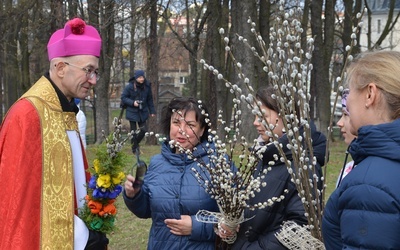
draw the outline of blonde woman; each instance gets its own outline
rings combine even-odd
[[[400,170],[400,52],[390,51],[379,51],[360,54],[348,69],[347,83],[350,89],[346,104],[350,114],[350,123],[351,133],[355,134],[358,138],[351,143],[349,151],[357,167],[350,172],[330,197],[325,208],[322,226],[324,242],[327,249],[400,249],[400,184],[399,180]]]

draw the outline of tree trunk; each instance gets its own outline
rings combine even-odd
[[[113,64],[115,39],[114,22],[114,13],[115,9],[114,7],[115,3],[111,0],[104,1],[102,5],[100,5],[100,0],[91,1],[91,5],[88,5],[89,11],[89,16],[90,24],[99,29],[102,40],[102,48],[100,60],[99,70],[101,73],[101,77],[94,90],[94,103],[95,135],[95,143],[100,143],[104,140],[101,136],[103,131],[107,136],[110,132],[109,111],[109,95],[111,68]],[[100,12],[100,17],[96,14]],[[99,19],[102,21],[100,26]]]
[[[130,76],[134,74],[135,66],[135,55],[136,45],[135,47],[136,42],[135,38],[138,15],[136,11],[137,7],[137,0],[131,0],[131,13],[130,26],[131,24],[130,31],[130,52],[129,56],[130,68],[129,67]]]
[[[231,18],[232,24],[230,34],[230,39],[234,45],[237,45],[237,47],[234,46],[232,52],[237,61],[241,63],[242,67],[241,70],[249,80],[251,86],[258,86],[257,77],[256,75],[258,71],[255,65],[257,65],[256,59],[258,60],[251,51],[243,46],[240,41],[238,41],[236,34],[240,35],[247,39],[250,44],[255,45],[255,38],[253,33],[251,33],[251,28],[248,22],[249,17],[256,17],[256,5],[254,1],[250,0],[245,0],[241,1],[232,1],[231,10]],[[256,131],[253,127],[254,116],[247,108],[247,104],[242,102],[241,131],[241,135],[245,137],[248,140],[252,140],[257,137]],[[243,90],[242,94],[246,96],[249,92],[244,83],[244,79],[238,77],[239,72],[236,68],[232,68],[232,72],[228,73],[233,78],[228,80],[237,85]]]
[[[334,27],[334,13],[335,1],[328,0],[330,1],[314,1],[310,4],[311,12],[311,28],[314,39],[314,48],[312,60],[313,66],[311,81],[311,98],[310,103],[311,113],[311,117],[316,120],[319,130],[326,135],[328,134],[328,128],[330,124],[331,112],[330,98],[331,92],[331,83],[329,80],[329,70],[333,49]],[[322,19],[322,13],[323,5],[325,8],[324,15],[325,19]]]
[[[20,88],[20,77],[18,61],[18,46],[17,42],[18,40],[19,26],[17,22],[12,21],[9,19],[5,23],[6,30],[5,38],[4,48],[7,62],[5,63],[4,72],[4,91],[6,99],[5,108],[7,111],[11,105],[17,100],[18,96],[18,91]],[[6,2],[5,9],[12,13],[15,11],[14,7],[11,0]]]
[[[44,72],[48,70],[49,66],[48,56],[47,49],[47,44],[49,40],[50,36],[55,30],[50,30],[51,24],[49,24],[55,20],[52,18],[48,18],[48,15],[43,11],[44,7],[43,0],[37,0],[35,6],[39,10],[32,13],[32,18],[30,21],[29,29],[34,33],[30,34],[35,38],[30,40],[31,44],[31,50],[29,60],[31,79],[34,80],[30,83],[31,85],[38,79],[42,76]]]
[[[50,25],[51,34],[57,30],[64,27],[65,23],[65,20],[62,12],[63,10],[63,2],[59,0],[50,0],[50,5],[51,13],[50,20],[51,18]]]
[[[223,110],[223,119],[228,123],[227,126],[230,125],[232,115],[232,111],[233,103],[232,96],[228,88],[221,82],[217,82],[218,100],[218,110]],[[229,37],[230,15],[229,16],[230,9],[230,0],[224,0],[222,6],[222,13],[221,28],[224,28]],[[221,66],[222,73],[225,77],[229,71],[228,68],[230,64],[228,64],[226,59],[225,52],[224,44],[221,44],[220,56],[222,65]],[[218,131],[220,135],[223,132]],[[222,39],[220,35],[220,39]]]
[[[207,29],[206,38],[203,57],[208,64],[212,65],[216,69],[223,69],[223,54],[221,53],[223,50],[223,46],[221,37],[219,33],[219,29],[222,23],[222,7],[219,0],[210,0],[207,6],[207,10],[209,18],[207,20]],[[204,86],[204,91],[203,91],[200,99],[204,101],[209,113],[209,115],[213,128],[217,128],[217,124],[218,108],[222,106],[222,104],[218,99],[223,99],[225,88],[217,78],[212,71],[204,70],[202,74],[202,86]],[[222,133],[224,128],[219,128]],[[217,105],[221,103],[221,106]]]
[[[6,34],[6,29],[5,22],[0,22],[0,34],[3,34],[3,38],[1,40],[0,38],[0,87],[3,89],[4,76],[5,72],[6,57],[5,56],[4,43],[3,39],[4,39],[4,34]],[[3,91],[0,91],[0,102],[2,105],[3,107],[4,101]],[[4,108],[1,108],[0,117],[1,121],[3,121],[5,113],[3,109]],[[0,13],[4,13],[4,10],[3,1],[0,1]],[[3,14],[0,14],[0,18],[1,17],[5,19],[5,17],[3,17]]]
[[[89,22],[88,23],[98,29],[99,32],[102,39],[102,48],[100,56],[100,60],[99,64],[102,64],[101,63],[101,59],[105,57],[103,47],[105,46],[104,43],[104,37],[99,28],[99,16],[98,14],[100,10],[100,0],[88,0],[88,18]],[[101,92],[101,90],[98,90],[100,84],[101,85],[105,78],[101,78],[99,82],[97,82],[96,86],[93,90],[92,97],[93,98],[92,102],[92,106],[94,126],[94,142],[97,143],[101,142],[101,137],[102,133],[100,127],[101,126],[97,124],[98,122],[98,114],[97,109],[100,108],[98,104],[98,100],[100,97],[97,92]],[[102,66],[100,65],[99,65],[99,70],[100,70]],[[108,110],[107,112],[107,121],[108,119]]]
[[[356,15],[361,11],[361,0],[356,0],[356,3],[354,3],[354,0],[352,1],[345,1],[344,4],[345,8],[343,24],[343,30],[341,38],[343,42],[343,46],[342,48],[343,54],[343,58],[347,58],[348,57],[348,53],[345,48],[350,45],[351,45],[352,41],[350,34],[354,33],[353,32],[353,27],[357,27]],[[357,42],[357,46],[353,48],[352,52],[351,50],[352,55],[358,54],[361,50],[360,49],[360,44],[358,43]]]
[[[67,1],[68,3],[68,13],[69,19],[71,19],[78,16],[77,13],[78,15],[77,11],[78,7],[77,1],[73,0],[69,0]]]
[[[147,64],[147,76],[152,84],[152,89],[153,101],[156,108],[158,105],[158,94],[159,80],[158,82],[159,76],[158,77],[159,65],[158,63],[159,59],[159,52],[160,54],[159,48],[157,30],[158,13],[157,8],[157,0],[151,0],[150,7],[150,27],[149,44],[147,56],[148,57]],[[149,117],[148,124],[149,131],[157,131],[157,117]],[[152,136],[147,138],[147,144],[156,145],[158,140]]]
[[[21,66],[21,73],[20,71],[22,89],[24,92],[30,88],[31,84],[30,80],[29,63],[30,59],[29,46],[29,36],[28,31],[26,28],[22,28],[20,32],[19,39],[19,44],[21,56],[20,64]],[[29,27],[28,24],[29,15],[28,13],[24,13],[21,17],[20,22],[21,27]]]
[[[100,100],[98,108],[99,114],[104,114],[104,117],[99,116],[97,122],[99,128],[98,131],[104,130],[108,135],[110,132],[110,116],[109,112],[110,102],[109,102],[111,94],[110,88],[111,76],[111,70],[114,64],[115,44],[115,0],[105,0],[104,5],[101,19],[103,22],[101,27],[105,27],[102,30],[104,36],[103,43],[103,63],[101,69],[101,71],[104,76],[104,82],[98,86]]]

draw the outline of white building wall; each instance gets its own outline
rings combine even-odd
[[[371,23],[371,35],[372,47],[381,35],[387,21],[387,12],[380,12],[378,13],[372,14]],[[400,51],[400,22],[398,21],[395,26],[390,33],[385,39],[382,44],[380,48],[387,50],[395,50]],[[360,37],[360,44],[363,51],[367,50],[368,42],[367,38],[368,26],[368,20],[367,16],[363,16],[363,24]],[[398,13],[395,11],[394,16]]]

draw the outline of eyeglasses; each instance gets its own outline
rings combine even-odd
[[[84,71],[85,71],[86,75],[87,78],[89,79],[93,79],[95,76],[97,82],[98,80],[99,82],[100,76],[97,70],[93,70],[86,68],[82,68],[79,66],[74,65],[67,62],[64,62],[64,64],[78,68]]]

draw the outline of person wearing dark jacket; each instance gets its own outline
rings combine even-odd
[[[145,72],[142,70],[136,70],[133,77],[129,79],[129,84],[125,88],[121,96],[121,100],[122,104],[126,109],[126,118],[130,123],[130,129],[135,132],[131,140],[132,146],[132,152],[135,153],[138,148],[139,144],[144,137],[147,130],[147,121],[150,116],[154,117],[156,113],[154,105],[151,87],[151,83],[145,78]]]
[[[280,243],[274,234],[281,230],[284,221],[292,221],[300,225],[308,224],[305,215],[305,210],[295,185],[292,181],[285,163],[275,160],[275,156],[280,154],[274,143],[271,143],[267,131],[259,117],[256,117],[253,123],[259,134],[258,142],[262,145],[267,146],[262,159],[255,173],[255,177],[266,168],[270,168],[265,176],[264,180],[268,185],[260,187],[260,192],[256,192],[254,198],[250,199],[249,204],[255,204],[262,203],[274,197],[285,196],[283,200],[265,208],[252,210],[247,208],[243,217],[251,219],[241,224],[239,230],[236,240],[231,247],[232,250],[247,249],[251,250],[262,249],[278,250],[287,248]],[[279,115],[279,110],[277,101],[271,97],[275,92],[272,86],[259,89],[255,98],[262,103],[261,109],[265,111],[265,119],[272,125],[277,121],[274,133],[280,136],[279,141],[283,146],[284,153],[290,162],[293,159],[291,150],[285,146],[289,143],[288,138],[282,130],[283,126],[282,119]],[[322,177],[322,169],[320,167],[324,165],[326,146],[326,138],[321,132],[317,131],[314,124],[310,123],[312,135],[313,147],[313,153],[317,160],[316,171],[318,176]],[[322,182],[319,182],[319,189],[322,190]],[[272,160],[276,163],[271,165]]]
[[[213,224],[196,221],[196,214],[199,210],[218,211],[218,206],[216,202],[199,183],[193,171],[193,167],[203,173],[205,179],[207,174],[200,170],[199,161],[210,162],[208,150],[215,150],[214,142],[208,142],[209,126],[206,120],[206,116],[202,114],[202,110],[206,110],[203,104],[201,110],[197,101],[192,98],[174,98],[164,110],[163,131],[169,137],[161,146],[161,154],[156,155],[151,159],[148,170],[144,178],[142,186],[136,188],[133,184],[135,180],[134,176],[128,175],[124,187],[123,195],[126,206],[139,218],[152,218],[152,224],[149,235],[148,244],[148,250],[169,249],[185,249],[214,250],[216,236],[213,230]],[[178,148],[192,151],[193,155],[197,160],[182,152]]]
[[[400,249],[400,153],[400,61],[400,52],[394,51],[377,51],[375,52],[365,52],[357,56],[347,70],[347,77],[346,81],[350,90],[347,99],[347,106],[350,116],[351,132],[358,137],[350,144],[349,152],[357,166],[343,179],[339,187],[331,194],[325,208],[322,223],[322,228],[324,243],[327,250],[334,249]]]

